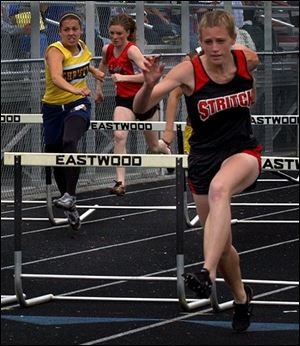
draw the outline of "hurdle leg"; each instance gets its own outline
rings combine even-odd
[[[187,193],[186,178],[185,173],[183,179],[183,184],[184,188],[183,193],[184,213],[184,215],[187,226],[192,227],[194,226],[197,221],[193,224],[192,222],[194,219],[191,221],[188,213],[187,198]],[[177,137],[178,153],[180,154],[184,154],[183,134],[182,131],[181,126],[179,123],[176,127],[177,132]]]
[[[18,299],[16,295],[8,295],[6,296],[1,296],[1,306],[4,306],[10,304],[17,303],[18,301]],[[27,295],[23,294],[25,300],[26,297],[26,296]]]
[[[177,291],[179,302],[182,308],[187,311],[190,311],[196,308],[201,307],[210,303],[210,299],[201,299],[191,302],[187,302],[185,292],[185,286],[183,277],[184,271],[184,242],[185,216],[185,210],[187,210],[186,206],[184,202],[184,178],[185,174],[184,170],[182,166],[182,159],[176,159],[176,246],[177,274]],[[215,295],[212,301],[217,301],[217,297]],[[213,294],[216,292],[214,290]]]
[[[51,167],[47,167],[45,168],[46,176],[46,201],[48,216],[49,220],[52,225],[64,225],[68,224],[68,222],[66,218],[62,218],[58,219],[54,217],[53,209],[52,204],[52,200],[51,189],[52,181],[51,176],[52,172]]]
[[[14,231],[15,235],[14,240],[14,284],[15,288],[16,298],[20,305],[24,307],[40,303],[47,302],[52,299],[53,295],[49,295],[33,298],[29,300],[25,300],[25,294],[23,293],[22,282],[22,251],[21,247],[22,227],[22,173],[21,156],[15,156],[14,165],[14,195],[15,207],[14,205],[15,212]]]

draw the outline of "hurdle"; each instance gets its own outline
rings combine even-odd
[[[4,153],[4,164],[14,165],[15,173],[14,187],[15,189],[15,221],[14,225],[15,231],[15,245],[14,262],[15,264],[14,279],[16,298],[21,306],[27,307],[57,299],[59,300],[66,299],[87,299],[96,300],[155,301],[178,302],[178,299],[162,298],[129,298],[107,297],[71,297],[55,296],[52,294],[48,294],[34,298],[26,299],[22,287],[22,277],[28,277],[74,279],[124,280],[152,280],[169,281],[178,280],[178,277],[146,277],[141,276],[137,277],[117,276],[75,276],[65,275],[61,276],[55,275],[50,275],[22,274],[22,251],[21,246],[22,226],[22,165],[29,165],[30,159],[35,157],[34,161],[36,166],[53,166],[70,165],[70,160],[79,159],[83,164],[84,160],[81,154],[71,154],[67,156],[58,154],[46,154],[36,155],[32,153]],[[176,163],[180,158],[173,156],[168,156],[168,161],[161,162],[161,155],[104,155],[104,159],[97,155],[98,159],[92,154],[87,154],[86,158],[89,162],[83,165],[85,166],[97,163],[98,166],[124,166],[128,167],[128,165],[158,168],[165,167],[175,167],[175,159]],[[209,303],[209,300],[206,299],[198,301],[197,306],[202,306]],[[183,172],[182,160],[187,159],[184,155],[178,165]],[[183,285],[183,279],[180,275],[179,277]],[[181,200],[177,204],[182,205]],[[63,156],[68,160],[64,160]]]
[[[189,311],[211,303],[214,310],[218,311],[232,307],[232,301],[220,304],[218,303],[216,285],[214,284],[210,299],[186,299],[184,280],[182,276],[184,272],[184,233],[185,225],[183,191],[184,185],[184,171],[187,167],[187,155],[168,155],[161,161],[161,155],[120,155],[108,154],[104,155],[96,154],[66,154],[34,153],[19,153],[6,152],[4,155],[4,164],[14,166],[15,177],[14,181],[15,197],[15,219],[14,223],[15,239],[14,264],[14,280],[16,299],[21,306],[26,307],[55,300],[63,300],[128,301],[151,302],[179,302],[183,309]],[[74,165],[81,166],[96,166],[100,167],[123,166],[147,167],[158,168],[164,167],[176,168],[176,249],[177,277],[126,276],[98,276],[76,275],[28,274],[22,273],[22,249],[21,245],[22,231],[22,166],[61,166],[74,167]],[[30,278],[98,280],[103,280],[146,281],[150,280],[159,281],[176,281],[177,285],[177,298],[168,298],[94,297],[66,296],[49,294],[28,299],[27,300],[22,287],[22,278]],[[297,158],[289,159],[289,164],[298,165]],[[283,281],[282,284],[297,285],[299,284],[296,282]],[[293,306],[294,302],[282,302]],[[258,283],[268,283],[263,280],[259,280]]]
[[[101,121],[91,120],[89,130],[116,130],[139,131],[164,131],[166,122],[160,121],[149,122],[139,121]],[[281,126],[290,125],[299,125],[299,115],[251,115],[251,125],[277,125]],[[34,114],[15,114],[3,113],[1,116],[1,123],[10,124],[42,124],[42,114],[38,113]],[[60,225],[68,223],[66,218],[55,218],[52,206],[51,185],[51,167],[46,167],[46,194],[48,218],[52,225]],[[299,183],[299,176],[295,178],[281,171],[287,167],[289,171],[288,162],[281,164],[278,160],[276,163],[276,167],[274,161],[270,164],[267,160],[263,169],[267,169],[278,175],[285,177],[288,180],[294,182]],[[173,129],[177,135],[178,153],[183,155],[183,132],[187,122],[174,122]],[[197,215],[191,219],[188,212],[187,197],[186,177],[184,177],[184,184],[185,188],[183,193],[185,206],[184,210],[185,218],[187,226],[194,227],[199,220]],[[94,212],[97,206],[92,206],[85,213],[80,216],[81,221]]]
[[[139,131],[163,131],[165,127],[165,122],[156,121],[152,122],[136,121],[130,121],[126,122],[120,121],[99,121],[91,120],[89,130],[116,130]],[[48,219],[52,225],[61,225],[68,224],[67,218],[58,218],[54,216],[51,188],[52,183],[51,178],[51,167],[46,167],[46,204],[48,216]],[[1,114],[1,124],[42,124],[42,114],[38,113],[36,114]],[[84,213],[79,216],[82,222],[97,209],[95,205],[90,208]],[[184,129],[186,123],[182,122],[177,122],[174,126],[174,131],[178,125]],[[6,218],[7,221],[10,218]],[[4,218],[0,218],[3,220]]]
[[[91,121],[89,130],[114,130],[163,131],[165,128],[165,122],[142,122],[134,121],[128,122],[96,121]],[[182,306],[186,310],[190,310],[208,303],[206,299],[204,302],[197,300],[186,300],[183,281],[181,276],[184,270],[180,270],[180,267],[184,268],[184,262],[180,256],[177,259],[178,267],[177,272],[177,288],[179,300]],[[251,117],[252,125],[266,125],[270,124],[281,125],[298,125],[298,116],[290,115],[281,115],[275,116],[260,115]],[[11,123],[42,124],[42,114],[1,114],[1,123]],[[51,176],[47,171],[51,167],[46,167],[46,182],[48,217],[52,225],[60,225],[68,223],[66,219],[58,219],[54,217],[52,206],[52,201],[50,188],[51,184]],[[193,226],[197,221],[196,219],[190,220],[187,211],[187,195],[185,179],[185,174],[183,174],[183,181],[181,186],[184,186],[183,197],[182,203],[176,207],[176,214],[180,208],[183,204],[183,213],[186,224]],[[287,159],[286,165],[297,165],[297,158],[276,158],[276,163],[274,158],[266,158],[266,164],[269,170],[278,170],[278,164],[280,165],[282,160]],[[175,122],[173,128],[177,133],[179,142],[186,124],[185,122]],[[216,288],[214,285],[211,299],[211,303],[216,311],[220,310],[217,300]],[[81,221],[95,210],[104,206],[77,206],[90,209],[80,216]],[[128,162],[120,162],[112,160],[112,166],[122,165],[127,166],[131,164]],[[29,300],[25,301],[24,294],[20,297],[25,307]],[[241,220],[233,219],[232,223],[244,222],[246,220]],[[37,298],[37,302],[46,300],[50,297],[44,298]],[[161,162],[158,166],[147,166],[154,168],[162,168]],[[127,276],[126,280],[138,280],[134,277],[128,278]],[[23,291],[20,287],[21,281],[19,279],[19,291]],[[170,278],[159,278],[162,280],[170,280]],[[175,167],[173,162],[168,168]],[[23,274],[23,277],[28,277],[28,274]],[[186,163],[182,166],[186,169]],[[21,272],[17,275],[21,278]],[[107,279],[107,277],[97,277],[100,278]],[[106,299],[112,300],[110,297]],[[36,302],[34,298],[33,304]]]

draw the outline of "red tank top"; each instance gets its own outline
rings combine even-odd
[[[106,61],[110,74],[118,73],[124,75],[135,75],[134,63],[128,58],[128,49],[135,43],[128,42],[127,46],[123,50],[119,57],[115,57],[113,53],[114,48],[114,44],[109,44],[106,54]],[[123,97],[133,97],[143,85],[142,83],[120,82],[116,82],[116,95]]]

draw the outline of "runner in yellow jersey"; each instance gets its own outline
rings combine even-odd
[[[42,108],[44,133],[45,149],[46,152],[54,152],[76,153],[78,143],[80,139],[89,126],[91,114],[91,103],[88,97],[91,92],[86,83],[86,77],[90,71],[96,78],[103,81],[104,74],[94,67],[90,65],[91,57],[91,53],[83,41],[79,40],[82,33],[82,25],[81,18],[75,13],[66,13],[61,18],[59,24],[59,33],[62,40],[52,44],[47,48],[45,57],[46,69],[46,90],[42,100],[43,104]],[[54,203],[57,207],[63,208],[65,213],[72,228],[76,229],[80,229],[80,221],[79,214],[76,208],[76,187],[79,177],[79,168],[60,168],[54,167],[54,175],[61,197],[55,200]]]

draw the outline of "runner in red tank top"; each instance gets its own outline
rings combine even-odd
[[[142,111],[138,114],[133,112],[132,108],[134,96],[142,86],[144,81],[144,76],[140,71],[146,69],[149,63],[144,57],[139,49],[135,44],[135,39],[136,25],[133,19],[126,14],[121,14],[112,18],[109,25],[109,33],[111,40],[111,44],[105,45],[102,51],[102,60],[99,67],[100,71],[105,72],[108,70],[112,79],[116,85],[116,95],[115,99],[116,105],[113,116],[113,121],[130,121],[141,120],[158,121],[159,118],[156,105],[146,112]],[[172,154],[169,148],[163,141],[158,139],[158,133],[151,131],[144,131],[145,139],[148,146],[151,152],[155,153]],[[121,196],[125,194],[125,168],[120,167],[116,168],[116,185],[110,190],[111,193]],[[115,145],[114,150],[114,154],[125,154],[128,131],[122,131],[116,130],[114,134]],[[102,83],[98,82],[96,92],[96,102],[102,102],[104,99],[102,87]]]

